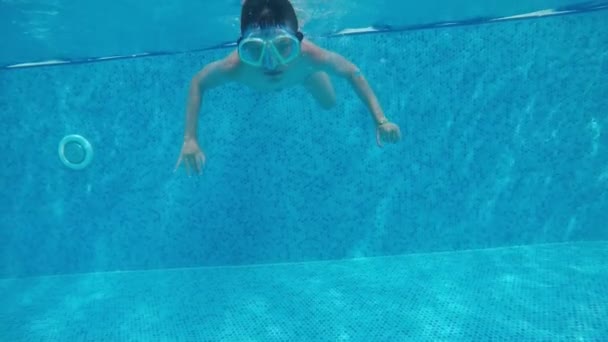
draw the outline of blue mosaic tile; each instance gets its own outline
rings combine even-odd
[[[334,110],[324,112],[301,87],[264,95],[233,84],[205,95],[199,135],[209,161],[203,177],[194,179],[172,171],[181,143],[187,87],[190,77],[207,62],[222,57],[226,50],[46,68],[0,71],[0,103],[5,163],[0,179],[0,227],[1,249],[0,277],[62,273],[298,261],[567,241],[607,239],[608,193],[607,117],[608,99],[606,36],[608,10],[589,14],[454,28],[318,39],[319,45],[338,51],[359,65],[377,92],[388,116],[402,126],[405,139],[398,145],[377,149],[369,114],[343,80],[334,80],[340,100]],[[96,157],[89,168],[79,173],[64,168],[57,157],[57,144],[65,134],[84,134],[93,144]]]
[[[115,272],[0,280],[0,336],[2,340],[18,342],[67,340],[74,341],[444,341],[603,341],[608,334],[608,299],[605,294],[608,283],[608,246],[606,242],[560,244],[334,261],[268,265],[156,270],[137,272]]]

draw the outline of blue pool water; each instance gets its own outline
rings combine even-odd
[[[202,177],[188,178],[183,171],[172,173],[182,141],[185,99],[190,78],[202,66],[227,54],[229,48],[100,62],[88,59],[102,54],[70,56],[71,64],[0,70],[0,111],[4,134],[0,137],[5,163],[0,180],[0,341],[604,341],[608,339],[608,228],[608,10],[522,20],[466,21],[448,28],[435,25],[391,26],[383,31],[363,35],[311,36],[320,46],[337,51],[355,62],[370,80],[388,117],[401,125],[405,137],[399,144],[377,148],[370,116],[345,81],[334,80],[339,99],[336,108],[325,112],[300,87],[264,94],[234,84],[206,93],[198,131],[209,162]],[[90,166],[80,171],[68,169],[58,160],[57,145],[67,134],[81,134],[89,139],[96,154]],[[32,62],[7,58],[8,63]],[[58,57],[47,54],[35,61]]]
[[[193,0],[168,1],[160,0],[85,1],[75,2],[57,0],[40,2],[28,0],[2,0],[0,4],[0,29],[3,39],[12,43],[0,51],[0,65],[55,59],[68,59],[125,55],[148,52],[165,52],[186,51],[208,47],[229,41],[234,42],[239,30],[240,0],[215,1],[211,6],[207,1]],[[505,17],[549,9],[564,11],[587,9],[606,5],[606,1],[559,0],[495,1],[490,3],[473,0],[445,1],[441,0],[428,0],[423,3],[393,0],[359,0],[355,2],[348,0],[292,0],[298,16],[307,35],[318,36],[349,28],[361,28],[379,25],[406,26],[475,18]]]

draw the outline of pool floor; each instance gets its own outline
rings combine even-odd
[[[608,337],[608,242],[582,242],[467,251],[290,264],[101,273],[0,280],[0,341],[352,341],[606,341]]]

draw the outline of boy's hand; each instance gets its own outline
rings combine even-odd
[[[378,126],[376,132],[376,138],[378,146],[382,147],[384,142],[394,143],[398,142],[401,138],[401,133],[399,127],[395,124],[390,122],[386,122]]]
[[[183,144],[181,152],[175,167],[174,172],[177,170],[182,162],[183,161],[188,175],[191,176],[191,170],[196,173],[201,175],[205,162],[205,156],[203,152],[197,143],[196,139],[186,139]]]

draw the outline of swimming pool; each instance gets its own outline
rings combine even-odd
[[[455,25],[437,22],[393,23],[357,34],[311,34],[316,43],[349,57],[365,72],[390,118],[401,125],[405,138],[397,145],[376,148],[369,115],[345,82],[335,81],[339,100],[336,108],[325,112],[299,87],[265,95],[234,84],[206,94],[199,132],[209,160],[202,178],[172,172],[182,139],[184,102],[190,77],[203,65],[226,54],[228,47],[176,54],[182,48],[148,57],[97,61],[107,53],[70,55],[65,65],[1,69],[0,84],[5,162],[1,177],[0,248],[0,341],[468,341],[492,340],[543,341],[601,341],[607,339],[608,237],[608,135],[608,11],[601,10],[522,20],[461,20]],[[57,156],[57,145],[67,134],[79,134],[90,140],[96,156],[85,170],[66,169]],[[40,56],[22,60],[5,58],[5,66],[45,59]]]

